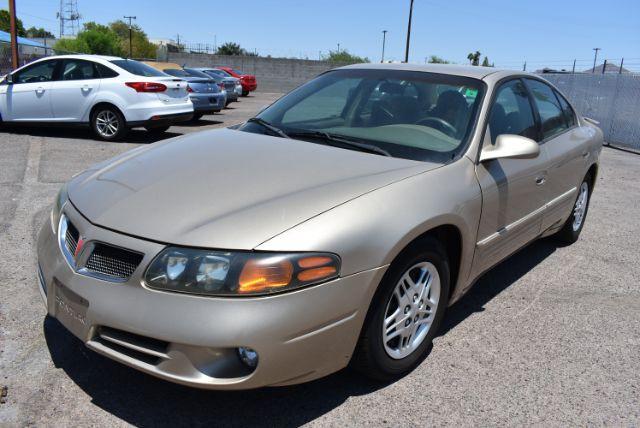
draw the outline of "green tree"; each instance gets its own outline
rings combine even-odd
[[[450,64],[451,62],[435,55],[431,55],[428,60],[428,63],[441,64]]]
[[[323,59],[326,61],[338,63],[366,63],[370,62],[369,58],[365,57],[361,57],[350,53],[346,50],[342,50],[338,51],[329,51],[329,54],[324,56]]]
[[[478,66],[480,62],[481,52],[479,51],[474,52],[476,53],[469,53],[467,57],[472,65],[474,66]]]
[[[231,42],[227,42],[217,48],[216,55],[245,55],[247,54],[246,50],[242,48],[239,44]]]
[[[122,56],[124,52],[121,46],[121,41],[116,32],[111,29],[110,27],[92,22],[84,24],[83,30],[78,33],[75,39],[64,39],[58,40],[54,46],[55,50],[66,52],[84,53],[106,55]]]
[[[132,25],[131,41],[132,47],[132,57],[137,58],[155,58],[156,54],[156,46],[149,42],[147,35],[138,25]],[[122,51],[128,54],[129,52],[129,25],[120,19],[109,24],[109,28],[116,33],[120,41]]]
[[[55,37],[52,33],[48,31],[43,28],[37,28],[33,26],[26,30],[26,37],[33,38],[55,38]]]
[[[0,11],[0,30],[7,32],[10,32],[10,14],[5,8]],[[22,37],[26,36],[26,32],[24,26],[22,22],[19,18],[16,18],[16,22],[17,34],[18,36]]]
[[[490,64],[487,56],[485,56],[483,61],[482,64],[483,67],[491,67],[491,65]]]

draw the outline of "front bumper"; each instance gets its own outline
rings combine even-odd
[[[327,375],[347,366],[355,346],[372,296],[386,268],[366,271],[317,286],[275,296],[250,298],[213,298],[150,290],[143,285],[141,278],[146,267],[165,245],[124,235],[92,225],[68,202],[64,207],[65,214],[86,241],[99,241],[144,253],[143,260],[128,281],[115,283],[79,274],[67,263],[49,222],[44,225],[39,235],[37,249],[40,272],[41,290],[49,315],[56,318],[88,347],[110,358],[152,375],[174,382],[207,389],[243,389],[301,383]],[[259,353],[259,365],[252,371],[241,363],[236,352],[238,346],[251,347]]]

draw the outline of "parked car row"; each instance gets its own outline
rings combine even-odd
[[[172,124],[200,118],[204,115],[219,112],[229,104],[257,87],[254,76],[244,75],[233,76],[221,68],[185,68],[169,63],[147,63],[117,57],[90,55],[66,55],[49,57],[32,62],[6,75],[0,83],[0,122],[16,124],[49,124],[89,126],[97,137],[104,140],[119,140],[132,128],[143,127],[153,133],[164,133]]]

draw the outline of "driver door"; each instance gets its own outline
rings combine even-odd
[[[13,83],[6,84],[6,108],[3,114],[3,120],[10,121],[45,121],[53,119],[50,89],[59,60],[45,60],[26,67],[12,75]]]
[[[474,259],[474,273],[479,274],[496,264],[538,236],[541,232],[543,213],[546,200],[544,185],[546,181],[548,158],[542,145],[539,156],[533,159],[494,159],[478,164],[476,168],[476,174],[482,190],[482,210]],[[528,93],[521,79],[514,79],[502,84],[497,90],[490,113],[488,126],[484,141],[484,147],[494,144],[499,134],[514,134],[538,140],[538,131]]]

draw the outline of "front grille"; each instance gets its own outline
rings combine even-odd
[[[142,254],[100,243],[96,243],[92,252],[85,265],[85,267],[88,271],[125,280],[131,276],[142,260],[143,256]]]
[[[79,236],[79,232],[71,222],[67,221],[67,227],[65,235],[65,245],[67,249],[72,256],[75,255],[76,250],[78,243]]]

